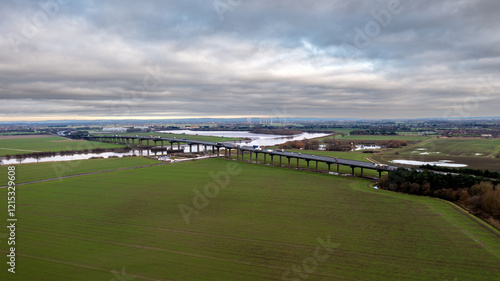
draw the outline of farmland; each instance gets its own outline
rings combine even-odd
[[[123,168],[150,165],[160,163],[160,161],[139,157],[126,157],[124,158],[96,159],[41,163],[33,164],[11,165],[16,167],[17,174],[16,183],[20,183],[32,181],[62,177],[72,175]],[[7,174],[7,170],[8,166],[0,166],[0,174]]]
[[[498,264],[500,253],[500,234],[457,211],[451,204],[436,199],[400,194],[369,188],[369,181],[279,168],[218,159],[191,162],[91,175],[18,187],[17,259],[19,268],[13,280],[111,280],[117,276],[125,280],[231,280],[301,280],[292,268],[301,268],[308,280],[498,280],[500,276]],[[208,203],[190,216],[188,225],[179,211],[179,204],[193,206],[194,189],[202,193],[207,184],[218,184],[221,192],[207,199]],[[310,263],[320,245],[329,245],[320,251],[321,261]],[[0,200],[6,201],[7,190],[1,189]],[[7,280],[6,270],[1,270],[0,279]],[[1,208],[0,215],[6,218],[6,208]],[[1,247],[4,264],[6,251]],[[229,177],[220,176],[222,172],[229,173]]]
[[[40,138],[18,138],[0,139],[0,156],[31,153],[36,152],[42,152],[55,151],[55,152],[67,150],[79,150],[99,148],[118,148],[124,146],[98,142],[82,141],[84,140],[75,141],[60,137],[42,137]]]
[[[457,163],[467,164],[469,168],[478,169],[487,169],[495,171],[500,171],[500,158],[497,157],[500,155],[500,139],[460,138],[435,138],[421,143],[403,148],[390,150],[381,154],[375,155],[373,158],[379,161],[386,162],[397,159],[424,161],[428,161],[451,160]]]
[[[444,155],[457,156],[479,156],[494,157],[500,153],[500,139],[491,139],[469,138],[440,138],[432,141],[420,144],[413,147],[413,149],[422,149],[429,152],[439,152]]]

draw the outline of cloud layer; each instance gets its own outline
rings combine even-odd
[[[351,1],[234,0],[136,1],[12,1],[4,3],[0,17],[0,120],[143,118],[160,118],[234,116],[284,116],[342,118],[398,118],[498,116],[500,90],[500,40],[499,1],[489,0],[413,1],[409,0]]]

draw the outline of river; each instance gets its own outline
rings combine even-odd
[[[176,130],[172,131],[159,131],[159,133],[169,133],[190,135],[194,136],[186,138],[196,140],[196,135],[225,137],[232,138],[249,138],[252,140],[230,141],[224,143],[240,143],[248,145],[269,146],[277,145],[288,141],[315,138],[327,136],[329,134],[315,133],[303,133],[296,135],[279,135],[255,134],[245,131],[202,131],[180,130]],[[85,160],[95,157],[100,157],[104,158],[129,156],[138,155],[162,155],[162,152],[155,153],[149,150],[140,150],[136,149],[125,153],[113,152],[79,154],[67,155],[59,155],[47,157],[41,157],[38,161],[34,158],[24,158],[22,163],[50,162],[59,161]],[[14,157],[8,160],[3,157],[0,160],[2,165],[20,164]],[[182,145],[181,147],[185,152],[189,152],[189,145]],[[197,152],[197,146],[192,146],[192,151]],[[200,146],[200,152],[203,152],[204,147]],[[210,148],[207,152],[211,152]]]

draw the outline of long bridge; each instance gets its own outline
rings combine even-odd
[[[279,166],[283,166],[283,159],[286,159],[286,163],[287,167],[292,167],[292,161],[296,162],[296,167],[299,168],[299,159],[307,162],[307,168],[310,168],[310,162],[315,163],[316,170],[318,170],[318,163],[325,163],[328,167],[328,172],[331,172],[331,165],[336,165],[336,170],[339,174],[340,165],[349,166],[352,170],[352,176],[355,176],[355,168],[360,168],[360,175],[363,176],[363,169],[377,170],[380,178],[383,172],[389,172],[398,168],[397,166],[385,165],[379,165],[374,163],[345,159],[292,152],[260,148],[251,146],[237,145],[232,143],[216,142],[194,140],[185,138],[171,138],[156,136],[124,136],[120,135],[108,136],[99,136],[91,135],[82,137],[88,140],[120,144],[131,146],[132,145],[144,146],[144,142],[149,148],[150,142],[156,147],[165,148],[165,143],[169,144],[172,151],[175,143],[180,151],[181,142],[189,146],[190,153],[194,145],[198,146],[196,151],[200,152],[200,145],[203,146],[205,151],[210,147],[213,153],[219,156],[222,148],[224,151],[224,157],[228,158],[232,158],[232,151],[235,150],[237,160],[243,160],[247,153],[251,162],[254,154],[257,162],[259,154],[263,155],[263,163],[267,165],[267,157],[271,158],[269,164],[274,165],[274,157],[279,157]]]

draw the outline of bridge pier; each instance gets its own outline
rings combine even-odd
[[[266,157],[267,153],[264,153],[264,164],[266,164]]]
[[[307,165],[307,169],[309,169],[309,164],[310,160],[306,160]],[[298,158],[297,157],[297,159],[298,159]]]
[[[382,171],[380,170],[378,170],[379,178],[380,179],[382,175]]]
[[[351,174],[354,178],[354,171],[355,167],[353,166],[351,166],[352,170],[352,174]]]
[[[189,144],[189,152],[192,153],[192,144]]]
[[[299,168],[299,158],[297,158],[297,163],[296,167]]]
[[[363,175],[363,167],[361,167],[361,178]]]
[[[273,154],[270,155],[271,159],[271,166],[274,166],[274,158],[273,160],[274,156]]]
[[[178,150],[180,150],[180,142],[176,142],[178,143]]]
[[[318,161],[316,161],[316,170],[318,170]]]
[[[171,150],[173,150],[173,142],[170,142]]]
[[[251,150],[249,156],[250,162],[252,162],[252,152]]]
[[[330,165],[331,167],[331,163],[327,163],[328,167],[328,172],[332,171],[331,170],[330,167],[331,169]]]
[[[339,164],[337,164],[337,173],[339,173]]]
[[[288,168],[292,167],[291,166],[290,161],[291,163],[291,157],[287,157],[288,159]]]

